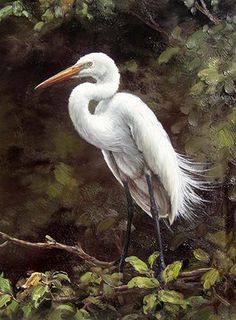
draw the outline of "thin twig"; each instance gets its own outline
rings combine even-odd
[[[222,303],[228,307],[231,305],[230,302],[229,302],[224,298],[217,293],[215,289],[216,288],[213,288],[214,296]]]
[[[191,271],[187,271],[183,272],[180,273],[180,278],[186,278],[199,277],[201,276],[208,271],[212,269],[210,268],[202,268],[195,270]]]
[[[8,241],[4,241],[1,245],[0,243],[0,248],[1,248],[5,247],[8,243]]]
[[[197,1],[195,4],[196,9],[198,10],[205,15],[216,25],[220,23],[220,19],[219,19],[212,14],[208,9],[204,1],[205,0],[200,0],[201,6]]]
[[[120,285],[122,286],[114,287],[113,290],[112,294],[106,294],[103,292],[102,291],[96,294],[91,294],[87,297],[82,300],[81,302],[85,303],[83,304],[88,304],[89,302],[85,300],[90,297],[93,297],[100,300],[108,300],[112,297],[113,298],[119,295],[128,294],[135,293],[133,292],[139,291],[140,293],[140,288],[130,288],[126,285]],[[58,303],[62,303],[75,302],[82,299],[81,298],[80,296],[63,296],[61,297],[52,297],[53,302]],[[149,291],[152,289],[148,288],[143,288],[141,290],[145,291]]]
[[[199,295],[202,290],[202,285],[199,281],[197,282],[185,282],[181,280],[177,280],[171,284],[170,288],[179,291],[183,291],[194,292],[194,294],[197,294],[198,291]]]
[[[159,32],[159,33],[164,34],[168,37],[169,37],[169,34],[161,27],[160,26],[160,25],[156,23],[154,24],[150,21],[148,21],[146,20],[135,12],[130,12],[132,15],[136,17],[145,24],[152,29]]]
[[[25,247],[37,248],[42,249],[57,249],[69,252],[79,257],[87,262],[92,265],[95,266],[100,265],[98,266],[110,267],[114,265],[114,261],[110,262],[103,261],[99,260],[92,256],[88,254],[82,249],[80,245],[78,245],[72,246],[63,244],[55,241],[56,242],[44,242],[46,243],[39,242],[35,243],[15,238],[8,235],[2,232],[0,232],[0,237],[5,240],[7,241],[2,244],[6,245],[8,243],[13,243],[20,246]]]
[[[164,34],[169,40],[170,35],[166,30],[159,25],[159,23],[154,20],[151,14],[147,8],[145,1],[143,0],[144,1],[140,1],[140,3],[143,9],[144,13],[144,15],[148,18],[146,19],[138,14],[136,12],[132,11],[130,13],[135,16],[141,21],[149,27],[154,30],[160,32],[158,33]]]
[[[75,302],[79,300],[80,300],[80,296],[64,296],[62,297],[52,298],[52,301],[56,303],[62,303]]]

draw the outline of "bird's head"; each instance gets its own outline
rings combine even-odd
[[[72,66],[60,72],[46,80],[38,85],[35,89],[44,88],[60,81],[65,80],[71,78],[78,78],[91,77],[98,82],[106,82],[114,79],[119,82],[119,72],[113,60],[107,55],[103,53],[91,53],[82,57]]]

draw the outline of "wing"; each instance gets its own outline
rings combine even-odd
[[[178,215],[181,215],[189,218],[194,207],[200,203],[202,203],[202,199],[196,194],[196,190],[201,188],[202,183],[196,180],[195,176],[196,170],[194,165],[183,158],[175,151],[166,132],[152,111],[139,98],[139,103],[137,111],[130,112],[130,107],[127,112],[130,114],[129,125],[131,134],[138,148],[142,153],[148,167],[154,176],[158,177],[160,183],[164,188],[170,199],[171,209],[168,217],[171,224],[174,220]]]
[[[120,93],[115,95],[108,109],[112,119],[115,113],[116,119],[123,120],[119,122],[119,128],[128,128],[127,137],[123,139],[123,153],[118,153],[114,152],[104,155],[106,162],[117,179],[120,183],[122,179],[122,173],[129,180],[129,184],[131,188],[131,194],[138,204],[148,213],[150,213],[149,198],[146,181],[145,172],[145,167],[151,171],[153,179],[154,191],[156,200],[160,208],[160,217],[168,217],[171,224],[178,215],[189,216],[193,206],[202,200],[196,194],[194,189],[199,187],[198,182],[194,179],[192,174],[195,173],[194,167],[176,153],[165,130],[154,114],[142,100],[137,97],[130,94]],[[136,163],[141,162],[137,158],[138,153],[142,155],[143,172],[139,166],[135,167]],[[136,149],[136,154],[127,152],[132,144],[132,150]],[[134,175],[137,170],[137,176]]]
[[[144,165],[141,171],[137,169],[137,166],[134,166],[134,162],[129,160],[131,159],[124,154],[116,153],[110,151],[102,150],[103,155],[106,162],[113,174],[119,182],[123,185],[122,181],[128,181],[131,194],[136,203],[148,214],[151,216],[150,207],[150,199],[144,169]],[[163,218],[167,218],[170,211],[170,206],[169,197],[164,189],[157,176],[153,176],[153,182],[154,194],[156,202],[160,209],[160,216]],[[129,172],[133,172],[130,176]],[[130,169],[132,165],[132,170]]]

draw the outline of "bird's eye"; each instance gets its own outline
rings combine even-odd
[[[84,64],[84,68],[88,68],[92,66],[94,64],[92,62],[88,62]]]

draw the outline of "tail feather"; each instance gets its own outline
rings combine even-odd
[[[195,163],[179,154],[175,157],[174,153],[174,160],[171,164],[172,166],[170,171],[168,171],[169,176],[165,176],[168,181],[168,188],[164,187],[161,178],[154,173],[152,177],[154,196],[159,209],[160,218],[168,218],[171,225],[177,216],[181,216],[191,221],[196,215],[196,207],[203,207],[205,200],[198,194],[202,191],[210,190],[209,183],[204,181],[203,177],[206,170],[203,168],[203,164]],[[109,167],[119,182],[122,184],[121,173],[124,180],[127,179],[132,197],[136,202],[145,212],[151,216],[150,200],[146,178],[144,173],[133,179],[125,175],[121,168],[119,168],[114,156],[111,152],[107,152],[103,150],[104,157]]]
[[[206,201],[198,194],[202,191],[206,191],[210,189],[209,183],[203,180],[204,174],[207,170],[202,168],[203,164],[199,163],[195,163],[181,155],[177,154],[177,159],[181,174],[182,178],[181,192],[183,193],[182,203],[176,210],[176,216],[182,216],[190,220],[195,217],[196,207],[204,206],[203,205]]]

